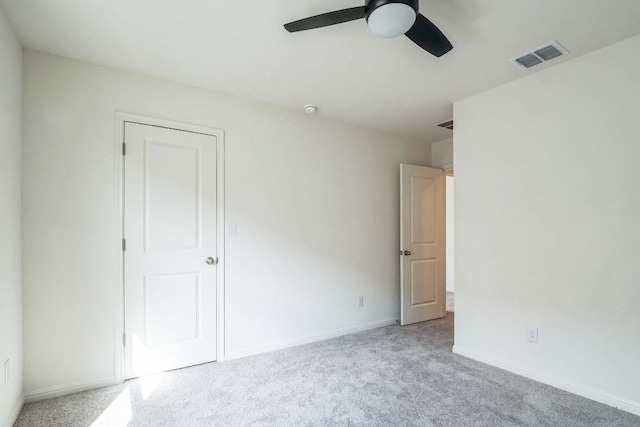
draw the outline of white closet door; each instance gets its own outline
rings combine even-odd
[[[125,195],[124,236],[126,244],[124,255],[125,308],[125,377],[128,378],[213,361],[216,357],[216,270],[217,266],[216,239],[216,136],[127,122],[125,126],[125,141],[126,145],[124,191]]]

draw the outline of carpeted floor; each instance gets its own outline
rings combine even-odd
[[[618,410],[453,354],[453,313],[443,319],[404,327],[390,326],[289,349],[223,363],[202,365],[130,381],[120,385],[26,405],[19,416],[17,426],[224,426],[562,426],[640,426],[640,418]]]

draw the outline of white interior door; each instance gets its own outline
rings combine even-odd
[[[404,325],[444,317],[446,305],[445,229],[446,225],[445,206],[445,176],[442,170],[418,166],[401,164],[401,324]]]
[[[216,357],[216,270],[217,266],[216,205],[216,136],[127,122],[125,126],[126,154],[124,158],[124,236],[125,240],[124,263],[125,321],[125,379],[133,377],[213,361]]]

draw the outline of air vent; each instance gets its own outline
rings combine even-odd
[[[541,58],[542,60],[547,61],[562,55],[563,54],[559,49],[552,45],[549,45],[534,52],[537,56]]]
[[[449,120],[449,121],[444,122],[437,125],[437,126],[451,130],[453,130],[453,120]]]
[[[543,62],[544,61],[537,56],[533,54],[528,54],[523,56],[516,59],[514,60],[522,66],[526,68],[529,68]]]
[[[570,53],[556,41],[554,41],[546,45],[524,54],[512,60],[525,68],[529,68],[552,59]]]

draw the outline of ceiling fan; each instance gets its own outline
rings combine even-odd
[[[429,20],[420,13],[418,0],[365,0],[365,5],[326,13],[291,22],[284,25],[285,29],[290,32],[295,32],[328,26],[364,18],[372,32],[379,36],[387,38],[395,37],[403,34],[423,49],[435,56],[439,57],[450,51],[453,47],[444,34]]]

